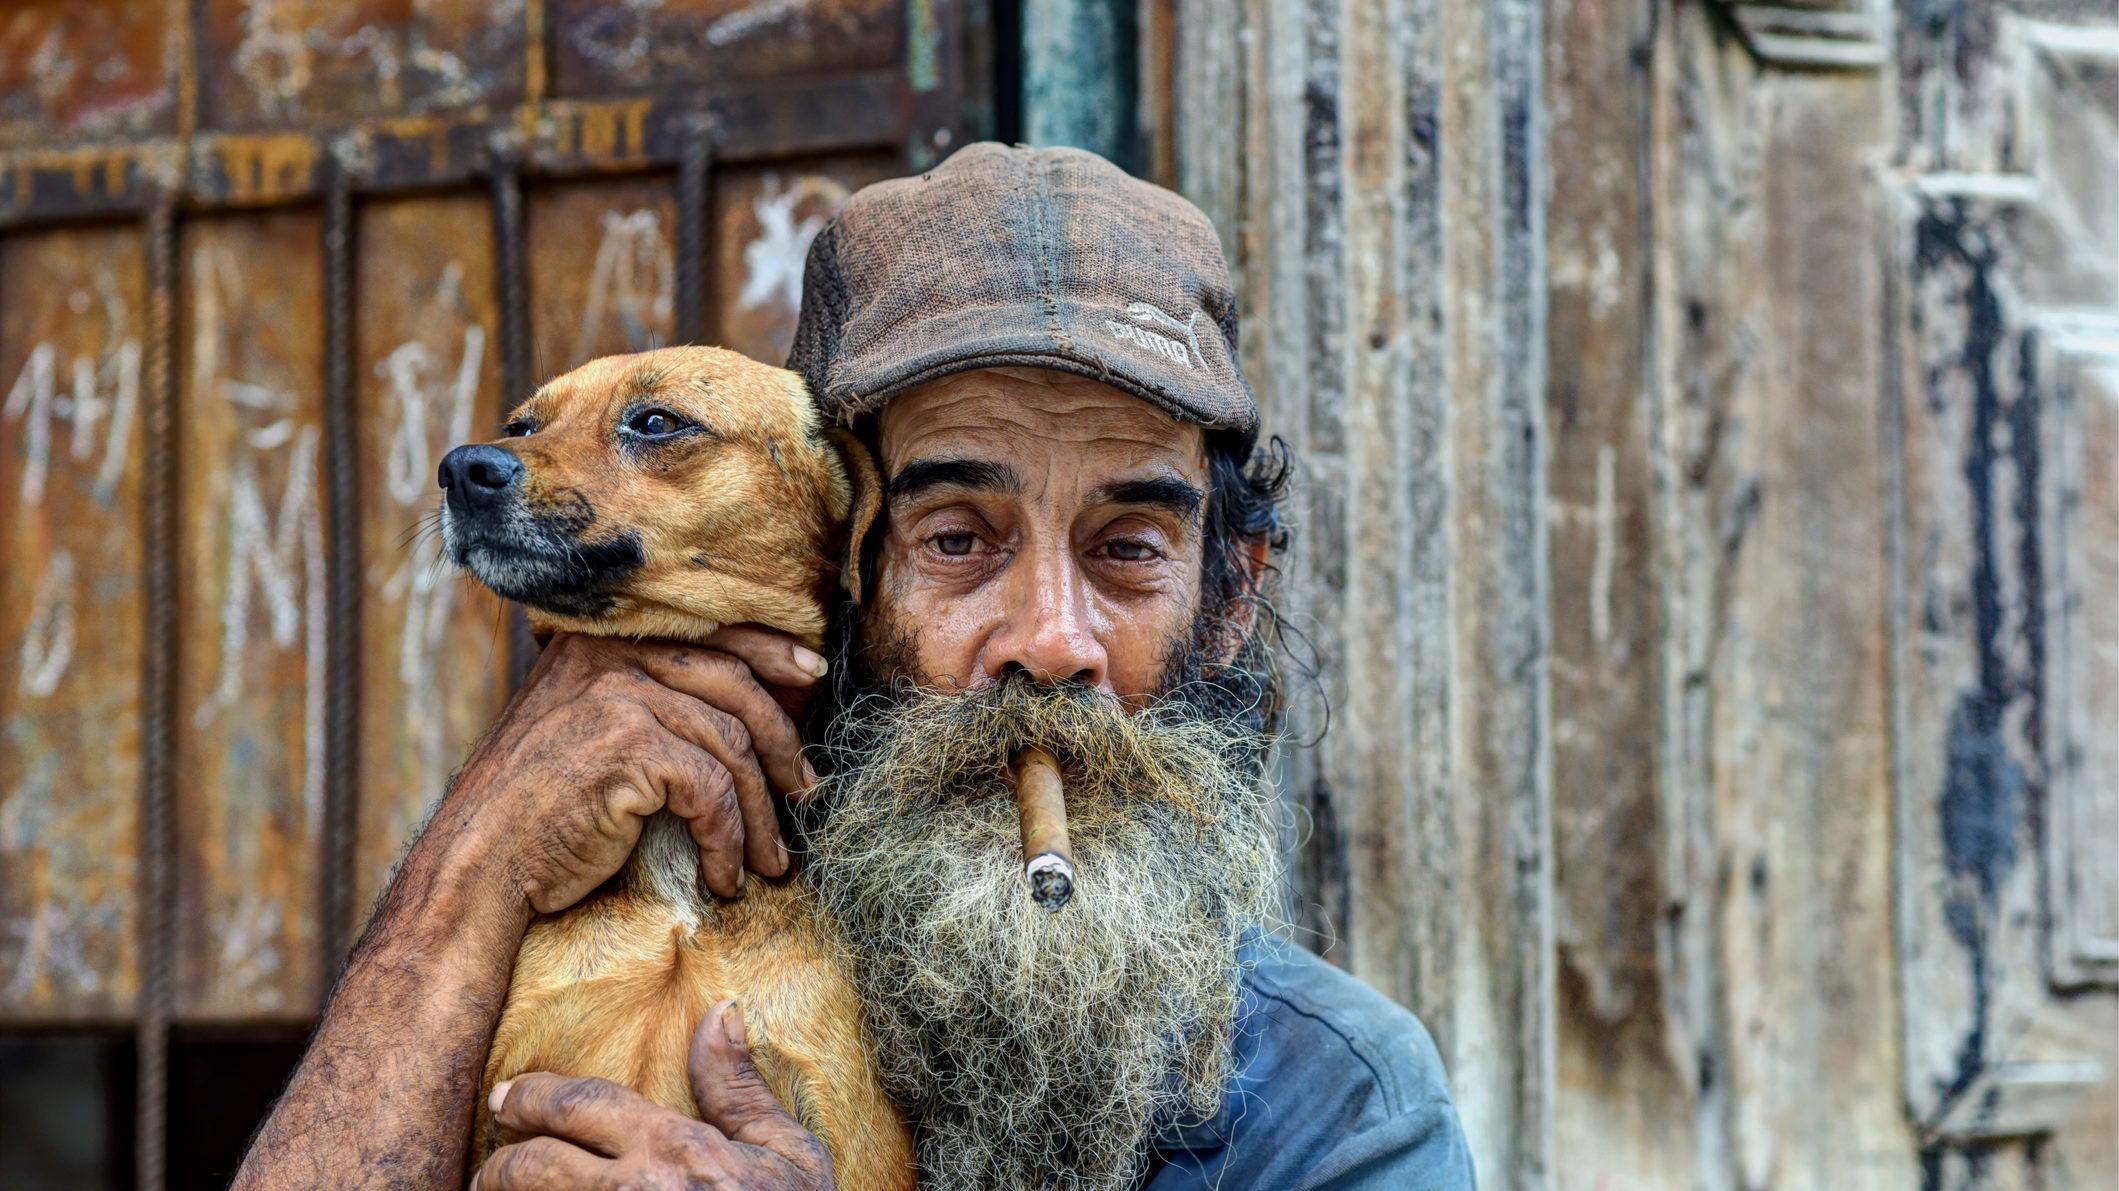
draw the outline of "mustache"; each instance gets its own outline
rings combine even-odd
[[[1231,765],[1258,767],[1272,739],[1241,713],[1225,714],[1194,697],[1202,683],[1141,700],[1126,700],[1077,682],[1042,684],[1019,676],[965,691],[923,686],[902,679],[869,689],[842,705],[817,749],[825,774],[859,770],[863,782],[916,802],[931,798],[975,799],[1001,792],[1013,806],[1011,761],[1022,748],[1036,744],[1055,754],[1068,776],[1090,775],[1093,781],[1068,784],[1068,817],[1071,825],[1079,813],[1091,827],[1121,794],[1161,799],[1203,816],[1194,774]],[[833,803],[829,779],[810,803],[828,809]],[[904,746],[910,737],[924,742],[917,754]]]

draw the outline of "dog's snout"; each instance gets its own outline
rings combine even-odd
[[[518,485],[524,470],[523,463],[511,452],[488,443],[456,447],[441,460],[438,476],[440,485],[454,501],[476,504],[506,492]]]

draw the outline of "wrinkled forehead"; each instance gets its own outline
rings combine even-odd
[[[1008,367],[973,370],[933,381],[893,398],[880,412],[878,426],[883,469],[888,476],[916,458],[1047,455],[1054,464],[1125,468],[1160,465],[1203,477],[1205,470],[1204,432],[1198,425],[1186,422],[1116,387],[1064,372],[1033,368]]]

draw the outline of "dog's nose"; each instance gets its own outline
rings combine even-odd
[[[472,444],[455,448],[441,460],[438,475],[439,483],[453,501],[476,505],[498,496],[517,485],[524,471],[523,463],[511,452],[489,444]]]

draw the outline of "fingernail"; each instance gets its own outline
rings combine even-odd
[[[805,792],[817,785],[821,779],[809,761],[805,758],[802,763],[803,775],[803,783]]]
[[[488,1102],[489,1112],[497,1114],[501,1109],[512,1083],[511,1079],[495,1085],[490,1094]]]
[[[747,1035],[743,1013],[735,1002],[728,1002],[722,1010],[722,1025],[725,1038],[732,1044],[740,1047],[747,1045]]]
[[[780,864],[779,871],[776,875],[784,875],[789,869],[791,865],[791,858],[784,841],[776,841],[776,849]]]
[[[822,677],[828,672],[828,664],[825,658],[817,652],[796,644],[792,649],[792,656],[797,666],[815,677]]]

